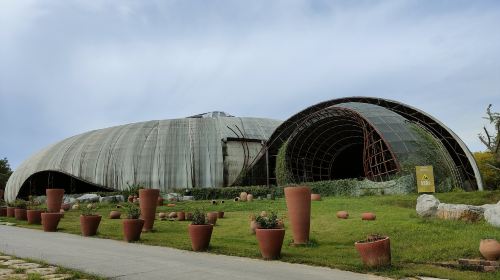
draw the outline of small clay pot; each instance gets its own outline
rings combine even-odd
[[[376,215],[374,213],[368,212],[366,213],[362,213],[361,218],[363,220],[374,220],[376,219]]]
[[[116,211],[111,211],[109,215],[109,218],[112,219],[120,219],[121,217],[121,212],[114,210]]]
[[[16,208],[15,209],[15,219],[18,220],[27,220],[27,211],[26,209]]]
[[[15,207],[7,207],[6,212],[7,217],[15,217]]]
[[[44,232],[55,232],[57,231],[57,227],[62,217],[62,213],[53,212],[49,212],[51,213],[41,213],[41,218]]]
[[[81,231],[83,236],[93,236],[97,234],[97,230],[101,220],[101,216],[99,215],[91,215],[87,216],[81,215],[80,217]]]
[[[208,223],[214,225],[215,227],[217,220],[218,216],[218,212],[209,212],[208,214],[207,212]]]
[[[180,221],[184,221],[185,219],[185,212],[181,211],[176,213],[177,215],[177,220]]]
[[[319,194],[311,194],[311,200],[314,201],[321,201],[321,195]]]
[[[245,192],[241,192],[239,197],[239,201],[243,201],[243,202],[247,200],[247,198],[248,194]]]
[[[144,220],[140,219],[124,219],[123,222],[123,228],[124,240],[128,242],[139,241],[140,237],[144,223]]]
[[[339,211],[336,213],[336,217],[340,219],[348,219],[349,215],[350,214],[346,211]]]
[[[0,217],[3,217],[7,216],[7,207],[0,207]]]
[[[500,243],[495,239],[482,239],[480,242],[479,250],[482,255],[486,260],[495,261],[500,257]]]
[[[218,218],[220,219],[224,218],[224,213],[226,212],[222,211],[218,211],[217,214],[218,212]]]
[[[42,211],[40,210],[27,210],[27,216],[28,224],[41,224],[41,217]]]
[[[252,194],[247,194],[246,200],[249,202],[253,201],[254,198]]]

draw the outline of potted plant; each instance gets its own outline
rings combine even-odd
[[[139,200],[141,215],[142,219],[144,220],[143,231],[147,232],[152,230],[153,228],[156,212],[157,203],[159,195],[159,189],[139,189]]]
[[[139,207],[133,203],[127,203],[121,206],[125,211],[126,219],[123,219],[123,228],[124,240],[128,242],[138,241],[140,238],[141,232],[143,228],[144,224],[144,220],[140,219],[141,211]]]
[[[192,215],[192,223],[188,225],[188,230],[190,237],[193,251],[203,251],[207,250],[209,245],[213,229],[213,224],[208,224],[204,212],[196,208]]]
[[[47,202],[46,200],[47,208],[47,212],[54,213],[55,213],[60,211],[63,200],[64,193],[64,189],[47,188],[46,190]]]
[[[291,186],[284,188],[286,203],[288,211],[288,215],[291,224],[293,236],[293,240],[295,245],[303,244],[307,244],[309,241],[310,224],[311,206],[311,189],[306,186]]]
[[[285,233],[285,229],[280,226],[279,220],[276,213],[271,212],[271,214],[266,216],[258,215],[254,216],[256,217],[255,221],[257,225],[256,232],[256,236],[259,244],[259,248],[263,258],[267,260],[278,259],[280,256]]]
[[[89,204],[85,207],[81,207],[80,223],[81,227],[81,232],[83,236],[93,236],[97,234],[97,230],[99,226],[102,216],[96,213],[97,209],[97,208],[96,204],[91,203],[93,204]]]
[[[41,213],[44,212],[40,208],[40,204],[37,202],[30,196],[27,207],[27,216],[28,224],[40,224],[41,222]]]
[[[369,267],[376,267],[387,266],[391,265],[391,256],[390,241],[389,237],[376,234],[366,236],[368,237],[364,240],[355,242],[355,246],[364,264]]]
[[[20,199],[16,199],[15,202],[15,219],[18,220],[27,220],[27,212],[26,210],[27,206],[27,202],[24,200]]]
[[[5,201],[1,198],[0,199],[0,217],[4,217],[7,216],[7,209]]]
[[[13,202],[7,202],[6,216],[9,217],[15,217],[15,203]]]

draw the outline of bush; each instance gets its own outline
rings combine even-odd
[[[495,155],[490,152],[477,152],[473,154],[477,163],[485,185],[485,189],[492,190],[496,190],[500,189],[500,172],[490,166],[495,166],[499,167],[499,163],[495,162]]]

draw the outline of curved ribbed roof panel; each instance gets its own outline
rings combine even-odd
[[[44,171],[57,171],[98,186],[118,190],[127,189],[127,183],[138,183],[163,190],[170,188],[219,187],[223,186],[224,162],[223,164],[222,138],[243,138],[267,140],[274,130],[282,122],[274,120],[259,118],[215,117],[213,118],[190,118],[152,121],[129,124],[92,131],[65,139],[42,150],[26,160],[17,168],[8,181],[6,188],[6,200],[15,199],[21,187],[31,175]]]

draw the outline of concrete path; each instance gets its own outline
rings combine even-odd
[[[296,280],[313,279],[317,280],[326,279],[387,279],[381,277],[350,272],[333,269],[273,261],[264,261],[245,258],[192,252],[162,247],[150,246],[96,238],[86,238],[76,235],[61,233],[46,233],[42,231],[0,225],[0,252],[24,258],[29,258],[42,260],[50,264],[57,265],[115,279],[184,279],[188,280],[199,279],[242,279],[277,279]]]

